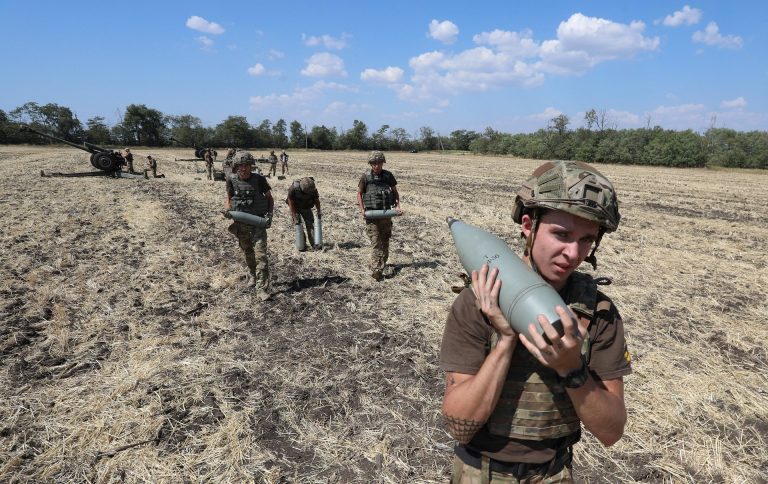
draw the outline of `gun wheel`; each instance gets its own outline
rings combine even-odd
[[[99,152],[92,155],[91,161],[94,167],[100,170],[107,171],[115,171],[120,169],[118,162],[108,153],[103,153]]]

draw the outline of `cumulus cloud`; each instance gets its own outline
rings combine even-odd
[[[218,35],[224,33],[225,29],[219,24],[214,22],[210,22],[203,18],[198,16],[190,16],[186,22],[186,26],[191,29],[205,33],[213,34]]]
[[[728,109],[738,109],[743,108],[747,106],[747,101],[743,97],[739,97],[731,100],[725,100],[721,102],[721,107]]]
[[[305,45],[311,47],[322,46],[328,49],[340,50],[348,46],[347,40],[352,36],[343,32],[342,37],[338,39],[326,34],[319,36],[308,36],[302,33],[302,40]]]
[[[249,103],[252,109],[256,109],[273,106],[289,107],[298,106],[304,106],[314,102],[327,91],[342,92],[356,92],[356,88],[343,84],[321,80],[316,82],[310,86],[295,89],[292,93],[286,94],[272,94],[264,96],[253,96],[249,98]]]
[[[484,32],[473,37],[473,41],[479,45],[488,45],[498,50],[519,58],[524,58],[536,56],[539,52],[540,46],[532,39],[532,31],[527,29],[520,32],[504,31],[497,29],[491,32]]]
[[[197,41],[201,44],[201,48],[204,50],[209,50],[213,48],[214,42],[213,40],[206,36],[201,36],[196,38]]]
[[[433,19],[429,25],[429,37],[439,41],[445,44],[450,44],[454,43],[459,32],[458,27],[453,22],[446,20],[441,22]]]
[[[401,82],[404,72],[402,68],[389,66],[386,69],[380,70],[369,68],[363,71],[360,76],[361,80],[368,82],[386,84],[392,84]]]
[[[249,75],[254,76],[259,76],[265,73],[265,68],[262,64],[258,63],[253,66],[248,68],[247,71]]]
[[[539,113],[535,113],[527,116],[528,119],[537,120],[543,120],[547,121],[564,113],[553,107],[546,107],[543,112]]]
[[[728,35],[724,36],[720,34],[718,25],[713,21],[708,24],[704,30],[694,32],[692,36],[693,42],[702,43],[706,45],[715,46],[722,48],[738,49],[743,45],[743,40],[740,36],[732,35]]]
[[[267,55],[270,60],[279,59],[281,59],[285,57],[285,53],[281,51],[274,49],[270,49]]]
[[[675,27],[682,25],[691,25],[696,24],[701,20],[702,12],[699,8],[693,8],[687,5],[685,5],[682,9],[666,16],[663,20],[658,20],[653,23],[659,24],[660,23],[666,26]]]
[[[347,73],[344,69],[344,61],[339,57],[333,54],[326,52],[313,54],[307,61],[307,66],[301,72],[302,75],[309,77],[329,77],[333,76],[346,77]]]
[[[643,51],[655,51],[660,43],[659,37],[647,37],[643,35],[645,24],[640,21],[633,21],[628,24],[617,23],[606,19],[585,16],[580,13],[575,13],[566,21],[560,23],[557,30],[557,39],[545,41],[541,44],[540,54],[542,61],[536,66],[543,71],[562,75],[573,74],[580,74],[600,63],[606,61],[632,58]]]

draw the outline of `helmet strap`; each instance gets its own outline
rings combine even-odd
[[[590,254],[585,258],[585,262],[591,263],[594,271],[597,267],[597,262],[596,258],[595,253],[599,246],[603,235],[606,230],[601,226],[596,240]]]
[[[539,217],[539,210],[536,209],[532,211],[531,215],[532,222],[530,234],[526,241],[524,252],[524,256],[528,257],[528,260],[533,271],[538,274],[535,262],[532,255],[532,250],[538,227]]]

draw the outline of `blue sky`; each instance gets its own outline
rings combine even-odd
[[[9,111],[29,101],[69,106],[83,122],[99,114],[113,124],[129,103],[144,104],[170,115],[193,114],[212,127],[230,115],[243,115],[254,125],[267,118],[349,129],[356,118],[365,122],[371,132],[385,124],[416,134],[420,126],[430,126],[443,135],[459,128],[480,131],[489,126],[505,132],[529,132],[546,126],[547,120],[561,113],[570,116],[572,129],[583,125],[584,112],[592,108],[603,111],[609,124],[620,129],[656,125],[671,129],[706,130],[711,124],[741,130],[768,130],[768,1],[697,2],[645,1],[531,2],[507,1],[446,2],[416,0],[380,2],[342,1],[315,2],[207,1],[28,1],[0,0],[0,109]]]

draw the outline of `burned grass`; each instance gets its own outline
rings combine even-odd
[[[354,189],[365,165],[364,154],[296,152],[291,158],[292,178],[271,181],[277,209],[269,239],[274,298],[263,304],[244,288],[241,255],[222,217],[223,183],[203,181],[194,163],[171,160],[184,156],[184,150],[155,152],[166,179],[39,178],[40,169],[78,171],[88,162],[67,148],[1,147],[0,152],[0,243],[7,249],[0,254],[0,481],[71,481],[444,482],[449,474],[452,442],[439,419],[443,377],[437,365],[442,326],[454,295],[449,288],[463,282],[444,218],[451,215],[490,230],[519,248],[518,233],[509,218],[514,187],[537,165],[537,161],[435,154],[388,154],[388,166],[398,177],[406,215],[396,220],[389,267],[384,283],[373,282],[367,270],[368,242],[355,204]],[[606,290],[617,303],[626,325],[635,372],[625,380],[629,419],[624,439],[607,450],[586,432],[576,449],[575,472],[582,482],[655,482],[662,481],[759,482],[766,470],[766,327],[761,324],[766,308],[765,241],[768,237],[764,175],[752,173],[600,166],[619,188],[623,218],[621,230],[605,238],[598,253],[598,274],[615,280]],[[300,175],[316,176],[324,210],[325,249],[301,254],[292,249],[293,236],[284,201],[289,182]]]

